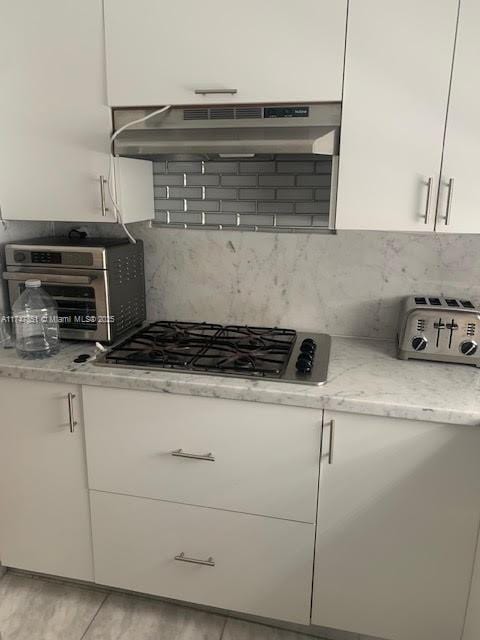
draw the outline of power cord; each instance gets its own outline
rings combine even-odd
[[[135,244],[136,240],[127,228],[125,223],[124,223],[121,210],[117,201],[113,194],[114,190],[112,183],[115,169],[114,164],[114,156],[112,152],[110,156],[108,177],[107,180],[107,189],[118,219],[122,227],[131,243]],[[167,112],[171,107],[171,105],[167,105],[141,118],[132,121],[124,125],[114,132],[110,138],[110,142],[113,150],[113,143],[118,136],[126,129],[136,124],[142,123],[155,116]]]

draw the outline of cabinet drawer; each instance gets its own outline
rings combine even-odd
[[[276,517],[306,522],[315,522],[321,423],[321,411],[246,402],[155,393],[84,387],[84,403],[89,482],[92,489]],[[201,457],[180,457],[185,454]]]
[[[96,583],[272,618],[304,623],[309,623],[314,539],[314,525],[151,500],[92,491],[91,498],[94,547],[95,579]],[[211,562],[215,565],[190,563],[177,559],[183,552],[185,557]]]

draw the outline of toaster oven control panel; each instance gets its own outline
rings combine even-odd
[[[409,298],[405,301],[398,334],[398,356],[402,359],[420,359],[473,364],[480,367],[480,312],[470,300],[451,298],[419,296]]]

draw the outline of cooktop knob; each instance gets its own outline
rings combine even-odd
[[[460,348],[461,353],[468,356],[474,355],[477,351],[478,347],[477,342],[468,340],[461,343]]]
[[[300,347],[300,351],[303,353],[309,354],[313,354],[315,352],[316,348],[316,344],[314,340],[310,339],[307,339],[303,340]]]
[[[428,342],[426,338],[423,336],[417,336],[412,339],[412,346],[415,351],[423,351],[426,347]]]
[[[298,358],[296,364],[296,370],[300,373],[310,373],[312,369],[313,365],[313,354],[301,353]]]

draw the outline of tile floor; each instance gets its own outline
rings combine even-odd
[[[146,598],[8,572],[0,580],[0,640],[313,640],[311,636],[226,617],[212,613]],[[349,634],[351,640],[360,640],[360,636]],[[327,633],[326,638],[335,637]]]

